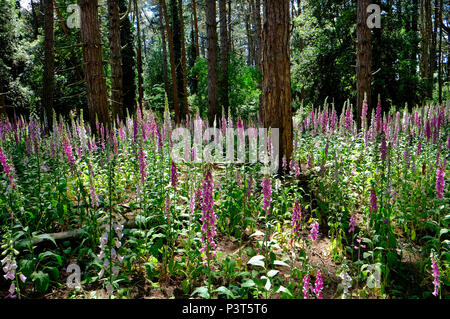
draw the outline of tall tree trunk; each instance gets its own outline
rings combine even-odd
[[[217,115],[219,115],[218,110],[218,83],[217,48],[217,33],[216,10],[216,0],[206,0],[206,23],[207,31],[208,53],[208,117],[210,125],[212,125]]]
[[[420,62],[421,76],[425,84],[425,96],[429,99],[430,85],[431,80],[430,77],[430,53],[432,42],[432,34],[431,9],[431,0],[421,0],[420,5],[420,28],[422,41],[421,44],[421,55]]]
[[[81,29],[81,37],[83,45],[83,64],[87,87],[90,122],[92,129],[95,130],[96,116],[99,122],[109,126],[110,120],[108,105],[105,75],[102,58],[102,47],[100,37],[100,32],[98,22],[98,0],[77,0],[80,7]]]
[[[122,63],[122,80],[123,78],[122,86],[123,88],[122,95],[124,110],[123,109],[125,115],[125,109],[128,110],[128,114],[130,115],[134,114],[136,106],[136,54],[134,48],[134,35],[132,31],[132,24],[129,17],[129,14],[131,10],[131,5],[133,0],[120,0],[119,6],[120,6],[121,17],[120,35],[122,51],[121,49]]]
[[[194,32],[195,42],[196,56],[199,57],[200,55],[199,37],[198,18],[197,11],[196,0],[192,0],[193,13],[194,21]]]
[[[44,7],[45,5],[44,22],[44,70],[43,79],[42,120],[44,120],[45,126],[48,127],[52,117],[53,107],[54,76],[54,11],[53,0],[45,0]]]
[[[171,68],[172,81],[173,103],[174,104],[175,120],[176,124],[180,124],[180,114],[178,97],[177,82],[176,67],[175,62],[174,47],[172,33],[170,26],[168,15],[167,8],[165,0],[161,0],[161,4],[163,12],[166,27],[168,36],[169,46],[169,52]]]
[[[442,18],[443,0],[439,0],[439,9],[437,17],[437,19],[439,27],[439,38],[438,59],[438,92],[439,104],[442,104],[442,38],[443,36],[442,31],[443,33],[442,26]]]
[[[172,26],[173,45],[175,61],[177,81],[177,85],[178,91],[177,90],[179,104],[180,114],[180,120],[184,117],[185,110],[184,101],[183,78],[182,59],[182,52],[181,29],[179,15],[178,4],[178,0],[170,0],[170,4],[169,6],[171,14]]]
[[[368,17],[367,7],[370,3],[369,0],[358,0],[357,15],[357,55],[356,68],[357,102],[357,125],[359,130],[361,128],[362,108],[364,101],[366,95],[370,110],[371,90],[371,34],[366,22]]]
[[[230,53],[233,50],[232,45],[233,45],[232,38],[232,34],[233,30],[232,25],[232,1],[230,0],[228,0],[228,39],[228,49]]]
[[[142,43],[141,39],[140,18],[140,12],[138,6],[138,4],[136,0],[134,0],[134,5],[135,13],[137,28],[137,40],[138,38],[137,47],[137,64],[138,86],[138,103],[141,110],[143,109],[143,82],[142,71],[143,73],[142,64]]]
[[[253,10],[253,17],[255,29],[254,39],[255,51],[255,65],[258,70],[262,69],[261,68],[261,53],[260,55],[261,49],[261,4],[260,0],[255,0],[255,6]]]
[[[119,0],[108,0],[109,33],[111,69],[112,84],[111,93],[111,107],[113,120],[114,119],[118,118],[123,119],[123,104],[122,93],[123,87],[122,62],[121,49],[120,28]]]
[[[436,60],[437,52],[437,42],[438,24],[437,20],[438,14],[439,0],[434,0],[435,4],[434,9],[435,14],[433,20],[433,15],[432,0],[430,0],[430,4],[429,10],[427,14],[427,20],[429,21],[428,26],[428,31],[431,36],[430,58],[429,63],[430,64],[429,69],[429,80],[428,95],[431,99],[433,95],[434,83],[434,74],[437,67],[437,58]],[[434,20],[434,25],[432,24]]]
[[[245,23],[247,39],[247,49],[248,53],[247,58],[247,64],[248,66],[252,66],[252,61],[253,43],[251,33],[251,26],[249,20],[250,20],[250,16],[248,12],[247,11],[246,16]]]
[[[161,35],[161,43],[163,54],[163,73],[165,89],[166,94],[168,98],[170,94],[168,75],[167,54],[167,46],[165,32],[163,20],[164,19],[162,7],[161,2],[161,0],[160,0],[158,8],[159,10],[160,33]]]
[[[221,59],[220,65],[221,73],[220,77],[221,99],[221,104],[226,114],[228,114],[229,102],[228,90],[229,88],[228,66],[229,60],[228,36],[227,15],[226,0],[219,0],[220,31],[220,49]]]
[[[290,30],[290,23],[289,0],[264,0],[264,12],[262,38],[262,69],[263,77],[262,90],[263,94],[262,101],[262,111],[265,128],[278,128],[280,136],[279,170],[282,170],[281,160],[284,156],[288,161],[292,158],[293,144],[292,97],[290,79],[290,56],[289,52]]]
[[[185,37],[184,22],[183,7],[182,0],[178,0],[180,22],[181,44],[181,55],[182,77],[183,100],[183,111],[181,115],[183,117],[189,113],[188,97],[187,86],[187,61],[186,54]]]

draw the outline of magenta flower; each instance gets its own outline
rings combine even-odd
[[[422,151],[422,145],[421,141],[419,141],[417,146],[417,150],[416,155],[420,155]]]
[[[310,235],[309,233],[308,238],[313,239],[311,240],[316,240],[318,238],[319,230],[319,223],[316,221],[310,225]]]
[[[387,147],[386,140],[385,136],[383,135],[381,143],[381,150],[380,148],[381,154],[381,158],[383,161],[386,160],[387,151]]]
[[[204,223],[201,229],[202,233],[201,240],[204,246],[200,250],[200,252],[208,252],[206,257],[209,261],[214,257],[215,253],[211,254],[211,250],[215,250],[217,246],[213,238],[216,236],[216,215],[213,208],[214,204],[213,195],[213,181],[211,171],[208,167],[204,175],[203,187],[202,196],[203,201],[202,204],[202,216],[200,220]]]
[[[372,212],[376,212],[378,209],[378,201],[376,192],[373,188],[370,195],[371,206],[369,211]]]
[[[147,177],[146,166],[146,161],[144,151],[141,145],[138,156],[139,162],[140,173],[141,177],[141,181],[142,183],[144,182],[146,177]]]
[[[172,159],[171,174],[171,184],[175,189],[177,186],[178,179],[177,172],[177,167],[174,161]]]
[[[75,159],[73,156],[72,147],[67,137],[64,137],[62,142],[63,146],[63,149],[66,156],[67,161],[70,163],[72,169],[75,163]]]
[[[445,174],[444,170],[440,167],[438,167],[436,174],[436,186],[437,196],[440,200],[441,199],[443,198],[443,194],[445,183],[445,179],[444,181]]]
[[[99,205],[99,198],[95,190],[95,189],[94,185],[91,185],[90,190],[90,197],[92,204],[94,207],[98,207]]]
[[[378,101],[378,104],[376,110],[376,131],[379,132],[382,130],[382,112],[381,101]]]
[[[323,298],[322,294],[323,286],[323,279],[321,275],[321,272],[322,271],[318,270],[316,275],[316,279],[314,288],[314,292],[319,300]]]
[[[433,295],[436,296],[438,296],[439,292],[440,282],[439,283],[440,273],[436,260],[435,260],[433,256],[431,259],[432,263],[432,275],[434,279],[433,281],[434,287]]]
[[[292,243],[294,239],[299,239],[301,234],[302,222],[303,217],[302,210],[302,209],[297,201],[295,201],[293,209],[292,218],[292,228],[293,238],[290,243]]]
[[[348,232],[350,233],[354,232],[356,223],[356,217],[357,216],[353,215],[350,217],[349,228]]]
[[[303,284],[304,282],[303,289],[304,299],[308,299],[309,297],[308,293],[310,288],[310,279],[309,274],[308,274],[303,277]]]
[[[270,213],[271,195],[272,191],[271,186],[271,180],[268,178],[264,178],[261,184],[263,193],[263,210],[265,210],[268,216]]]

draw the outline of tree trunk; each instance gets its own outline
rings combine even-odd
[[[218,77],[217,54],[217,33],[216,10],[216,0],[206,0],[206,21],[207,31],[208,53],[208,117],[210,125],[212,126],[215,118],[219,115],[218,108]]]
[[[228,38],[228,49],[230,53],[233,50],[232,45],[233,45],[232,38],[232,31],[233,33],[232,26],[232,1],[230,0],[228,0]]]
[[[196,0],[192,0],[193,11],[194,23],[194,31],[195,42],[196,56],[199,57],[200,55],[199,37],[198,20],[197,11]]]
[[[96,126],[96,116],[99,122],[109,126],[110,122],[106,86],[105,75],[102,58],[102,48],[100,38],[100,33],[98,23],[98,0],[77,0],[80,7],[81,27],[81,37],[83,44],[83,64],[87,87],[90,122],[93,131]]]
[[[128,110],[128,114],[130,115],[134,114],[136,106],[136,54],[134,48],[134,35],[132,31],[132,24],[129,17],[129,13],[131,9],[132,0],[120,0],[119,4],[120,8],[121,16],[126,15],[121,21],[120,29],[121,33],[120,37],[122,50],[121,49],[122,63],[122,86],[123,88],[122,95],[124,110],[123,109],[125,115],[125,109]]]
[[[432,27],[430,23],[431,17],[431,5],[430,0],[421,0],[420,7],[420,28],[422,40],[421,45],[421,55],[420,62],[421,76],[425,84],[425,96],[429,99],[430,85],[431,80],[430,77],[430,57],[430,52],[432,43]]]
[[[260,0],[255,0],[255,6],[253,10],[253,17],[255,29],[254,39],[255,53],[255,65],[258,70],[261,70],[261,53],[260,55],[261,49],[261,12],[260,14],[261,8],[261,4]]]
[[[437,19],[439,27],[439,38],[438,59],[438,92],[439,104],[443,105],[442,104],[442,36],[443,38],[442,29],[442,18],[443,0],[439,0],[439,9]]]
[[[262,109],[264,124],[266,128],[279,128],[280,139],[279,171],[283,170],[281,163],[283,156],[289,161],[292,157],[293,145],[292,98],[290,79],[290,56],[289,52],[290,30],[290,21],[289,0],[264,0],[264,12],[262,38],[262,71],[263,77],[262,90],[263,94],[262,101]]]
[[[111,71],[112,82],[111,95],[111,104],[112,116],[114,120],[118,117],[123,120],[123,105],[122,92],[123,88],[122,84],[123,80],[122,69],[121,43],[120,32],[119,0],[108,0],[109,33],[110,39],[110,49]]]
[[[183,7],[182,0],[178,0],[179,11],[180,23],[181,48],[181,56],[182,78],[183,100],[183,109],[181,115],[183,119],[185,115],[189,113],[188,97],[187,86],[187,61],[186,54],[185,37],[184,22]]]
[[[47,128],[48,128],[51,121],[53,109],[54,74],[54,11],[53,0],[45,0],[44,6],[45,10],[44,17],[44,64],[43,81],[42,118]]]
[[[367,102],[370,110],[371,90],[371,34],[366,22],[368,17],[367,6],[370,4],[369,0],[358,0],[357,15],[357,59],[356,63],[357,107],[357,126],[359,130],[361,128],[362,108],[365,97],[367,97]]]
[[[163,12],[166,27],[168,36],[169,46],[169,52],[171,68],[172,81],[173,103],[174,104],[175,120],[176,124],[180,124],[180,115],[178,98],[177,81],[176,69],[175,60],[173,40],[172,33],[170,26],[168,15],[167,8],[165,0],[161,0],[161,4]]]
[[[221,66],[220,84],[221,92],[221,104],[226,114],[228,114],[229,102],[228,90],[229,88],[228,67],[229,59],[228,36],[227,15],[226,0],[219,0],[220,31],[220,50],[221,58],[220,62]]]
[[[143,84],[142,71],[143,73],[142,64],[142,43],[141,39],[140,18],[140,13],[138,7],[137,1],[135,0],[134,1],[135,15],[136,19],[137,29],[137,64],[138,86],[138,104],[141,110],[143,109]]]
[[[166,94],[168,98],[170,94],[168,75],[167,54],[167,48],[165,32],[163,20],[164,19],[163,14],[162,6],[161,4],[161,0],[159,2],[159,19],[160,25],[161,43],[163,54],[163,73],[165,89]]]

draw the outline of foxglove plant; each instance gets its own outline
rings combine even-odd
[[[431,257],[432,276],[434,280],[433,279],[434,290],[432,294],[435,296],[437,296],[439,295],[440,285],[440,273],[438,265],[436,260],[434,256]]]
[[[442,167],[438,167],[436,173],[436,193],[437,197],[441,200],[443,199],[443,194],[445,183],[445,178],[444,180],[445,174],[444,170]]]

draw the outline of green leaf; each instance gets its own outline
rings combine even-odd
[[[34,239],[45,239],[49,240],[54,243],[55,246],[57,246],[56,242],[53,237],[52,237],[48,234],[40,234],[42,235],[35,236]]]
[[[32,279],[35,287],[37,291],[39,294],[43,294],[47,291],[49,284],[50,278],[49,280],[49,275],[41,271],[37,272],[34,272],[31,276]]]
[[[54,253],[50,251],[45,251],[47,252],[40,253],[38,257],[40,262],[46,258],[50,257],[54,257],[57,261],[58,265],[60,266],[62,265],[62,261],[61,256]]]
[[[288,264],[284,262],[279,260],[275,260],[274,263],[274,265],[282,266],[290,268],[290,264],[289,266]]]
[[[266,280],[265,286],[264,286],[267,291],[269,291],[271,288],[271,282],[269,278],[265,276],[262,276],[261,278],[262,280]]]
[[[448,233],[449,231],[449,229],[444,228],[440,230],[439,238],[440,237],[443,235]]]
[[[284,286],[280,286],[278,290],[275,292],[279,293],[283,293],[287,294],[291,297],[293,297],[292,293],[286,288]]]
[[[271,278],[275,276],[279,273],[279,270],[270,270],[267,274],[268,277]]]
[[[253,287],[255,286],[255,282],[253,280],[249,279],[247,280],[241,284],[241,287],[244,288],[248,288]]]
[[[226,295],[228,297],[232,299],[235,299],[235,297],[233,293],[227,288],[223,286],[222,286],[215,290],[215,291],[219,293],[220,294]]]
[[[193,293],[192,292],[191,296],[197,295],[196,294],[200,296],[200,297],[205,299],[209,299],[210,295],[207,287],[203,286],[204,287],[199,287],[195,289]]]
[[[261,255],[258,255],[253,257],[246,263],[254,266],[258,266],[265,267],[265,264],[263,260],[265,257]]]

